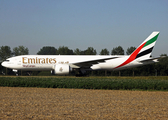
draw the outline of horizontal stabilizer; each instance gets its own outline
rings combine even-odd
[[[143,62],[141,63],[146,62],[160,62],[158,60],[163,58],[167,56],[160,56],[162,57],[151,58],[139,61],[139,62]]]

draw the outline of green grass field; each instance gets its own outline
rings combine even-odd
[[[21,77],[13,76],[1,76],[0,79],[0,86],[17,87],[34,87],[53,88],[69,88],[88,89],[99,89],[118,90],[151,90],[168,91],[168,76],[160,76],[156,77],[152,76],[146,77],[83,77],[55,76],[45,76],[41,77],[37,76],[19,76]]]

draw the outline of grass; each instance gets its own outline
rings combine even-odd
[[[55,76],[46,76],[42,77],[32,76],[19,76],[21,77],[13,76],[1,76],[0,79],[0,86],[17,87],[34,87],[53,88],[69,88],[88,89],[99,89],[118,90],[151,90],[168,91],[168,76],[162,76],[154,77],[156,76],[142,77],[83,77]]]

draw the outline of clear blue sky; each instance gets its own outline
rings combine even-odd
[[[56,48],[60,46],[67,46],[68,48],[73,50],[77,48],[81,50],[85,50],[89,47],[96,48],[98,55],[101,49],[107,48],[110,52],[115,47],[119,46],[119,45],[123,47],[125,51],[129,47],[133,46],[137,47],[149,35],[154,31],[161,31],[154,49],[153,54],[154,56],[158,56],[163,53],[168,54],[168,0],[0,0],[0,46],[4,46],[6,45],[11,47],[11,49],[20,45],[22,45],[28,48],[30,54],[35,54],[44,46],[52,46]]]

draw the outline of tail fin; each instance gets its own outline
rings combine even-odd
[[[121,67],[131,62],[136,59],[140,60],[138,61],[143,61],[149,59],[154,46],[156,42],[157,38],[159,34],[159,32],[153,32],[143,43],[139,46],[138,47],[129,57],[127,60],[115,68],[117,68]]]
[[[145,59],[150,58],[150,56],[151,54],[157,39],[159,34],[159,32],[154,32],[147,38],[146,39],[139,47],[138,45],[138,47],[130,56],[134,57],[134,59],[138,59],[141,60]]]

